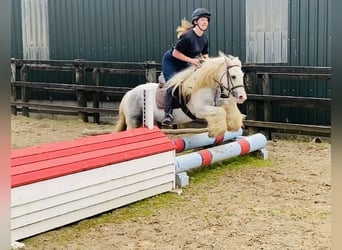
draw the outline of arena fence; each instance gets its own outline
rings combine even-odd
[[[16,116],[18,112],[27,117],[32,113],[42,113],[72,115],[77,115],[85,122],[89,122],[88,117],[93,117],[94,123],[100,123],[102,114],[110,114],[115,116],[118,112],[118,108],[99,105],[106,102],[108,96],[116,97],[119,103],[121,96],[135,85],[117,87],[121,84],[112,83],[108,86],[102,82],[103,75],[135,75],[143,78],[145,82],[157,82],[161,69],[161,65],[152,61],[142,62],[117,62],[74,60],[31,60],[11,59],[12,74],[11,81],[11,113]],[[272,86],[273,80],[296,80],[306,82],[312,80],[323,89],[329,90],[328,84],[331,77],[331,67],[250,65],[242,65],[245,73],[245,84],[248,95],[248,99],[242,108],[247,115],[247,119],[244,123],[250,135],[263,130],[268,138],[273,131],[325,136],[331,136],[330,118],[328,123],[312,124],[308,121],[304,124],[274,121],[272,115],[277,107],[292,107],[311,110],[323,110],[330,115],[331,103],[331,97],[325,97],[305,96],[277,94],[273,94],[276,87]],[[35,80],[30,75],[38,71],[48,71],[69,72],[73,78],[67,82],[47,82]],[[34,91],[40,91],[46,93],[60,93],[73,96],[74,105],[57,103],[48,99],[44,102],[38,101],[31,96]],[[137,82],[136,85],[144,82]]]

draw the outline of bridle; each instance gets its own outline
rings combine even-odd
[[[235,97],[238,98],[235,94],[233,90],[237,88],[244,88],[244,85],[242,84],[234,86],[231,75],[230,76],[229,70],[230,68],[235,67],[239,67],[239,65],[232,65],[228,67],[227,66],[227,71],[223,73],[224,74],[220,77],[220,81],[217,81],[215,78],[215,82],[219,84],[219,87],[221,91],[221,98],[229,98],[230,93],[231,94]],[[227,79],[228,87],[224,86],[222,82],[224,75],[226,75]],[[223,92],[223,90],[225,90],[228,92],[228,96],[222,94]]]

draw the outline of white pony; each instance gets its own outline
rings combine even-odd
[[[206,120],[208,125],[208,136],[215,137],[224,134],[227,130],[232,131],[236,131],[243,126],[244,115],[240,113],[237,104],[242,104],[247,98],[244,86],[242,67],[241,62],[238,57],[228,56],[219,51],[219,56],[206,59],[199,67],[190,67],[176,74],[169,81],[167,86],[173,88],[174,96],[179,100],[179,107],[173,110],[174,123],[186,123],[197,119]],[[120,131],[127,130],[143,126],[143,88],[145,84],[141,84],[132,89],[125,94],[122,99],[119,108],[119,118],[116,126],[115,131]],[[164,116],[164,110],[157,104],[156,97],[153,101],[154,111],[154,120],[155,124],[162,121]],[[164,92],[160,91],[159,83],[145,83],[151,86],[154,96]]]

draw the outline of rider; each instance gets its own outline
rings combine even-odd
[[[182,34],[174,47],[165,52],[162,61],[162,72],[166,82],[176,73],[192,65],[196,66],[200,64],[200,60],[198,57],[208,58],[208,40],[205,34],[204,34],[209,24],[211,15],[207,9],[203,8],[198,8],[193,11],[191,19],[192,26],[189,30]],[[168,126],[172,126],[173,117],[172,112],[172,102],[173,104],[172,88],[168,88],[165,94],[164,107],[164,118],[161,125]]]

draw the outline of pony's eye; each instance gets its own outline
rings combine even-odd
[[[234,74],[231,78],[235,80],[236,78],[236,76]]]

